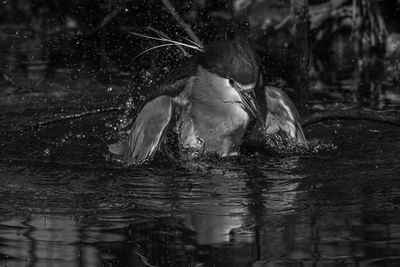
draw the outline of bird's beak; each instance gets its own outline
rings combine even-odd
[[[245,110],[253,117],[259,121],[260,121],[263,126],[264,122],[261,113],[257,105],[256,95],[254,91],[255,85],[256,84],[243,85],[239,85],[235,86],[235,90],[237,91],[240,96],[243,105]]]

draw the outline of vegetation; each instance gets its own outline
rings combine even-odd
[[[308,103],[315,98],[332,99],[336,102],[354,102],[362,106],[371,105],[377,107],[388,85],[392,88],[398,85],[400,40],[399,35],[400,25],[395,18],[400,14],[399,1],[359,0],[245,0],[227,1],[191,0],[182,2],[169,0],[95,0],[51,1],[7,0],[0,3],[0,38],[1,42],[0,69],[3,81],[16,83],[12,76],[15,71],[38,69],[44,70],[48,78],[58,68],[91,69],[108,82],[116,82],[120,80],[119,76],[124,75],[144,83],[156,82],[177,63],[195,52],[183,48],[166,47],[152,50],[136,58],[138,54],[161,43],[146,39],[131,33],[156,35],[161,34],[177,41],[206,43],[211,40],[230,38],[236,35],[247,35],[255,44],[262,58],[269,83],[283,86],[299,102]],[[342,88],[341,96],[336,98],[337,88]]]

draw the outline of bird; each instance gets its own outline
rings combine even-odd
[[[172,70],[165,80],[156,86],[153,93],[140,110],[132,126],[127,132],[127,139],[121,142],[109,145],[109,152],[120,156],[132,165],[150,161],[167,141],[166,136],[172,131],[177,132],[177,144],[171,144],[183,149],[188,148],[197,150],[203,153],[213,153],[222,157],[239,155],[242,143],[247,138],[252,138],[261,134],[273,134],[280,131],[299,144],[308,149],[307,142],[300,124],[300,117],[294,104],[282,90],[276,87],[263,85],[263,77],[259,58],[249,41],[244,38],[215,41],[206,46],[203,51],[198,53],[188,60]]]

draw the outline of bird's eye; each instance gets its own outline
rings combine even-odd
[[[229,79],[229,82],[230,86],[235,87],[236,83],[233,79]]]

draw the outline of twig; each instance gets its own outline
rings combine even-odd
[[[36,124],[30,126],[31,129],[40,128],[40,127],[50,125],[55,123],[68,121],[71,120],[78,119],[94,115],[111,112],[118,111],[120,111],[124,109],[124,107],[111,107],[107,108],[101,108],[80,113],[76,114],[72,114],[59,117],[51,120],[40,122]]]
[[[386,116],[376,111],[363,109],[361,110],[339,110],[331,111],[324,113],[316,113],[302,123],[302,128],[307,127],[313,124],[325,121],[336,120],[363,120],[384,123],[400,127],[400,118],[393,116]]]
[[[175,9],[169,0],[162,0],[163,3],[169,11],[174,18],[183,28],[189,36],[194,42],[203,46],[202,42],[200,40],[192,30],[190,25],[183,21],[183,20],[176,11]]]
[[[124,8],[123,6],[119,6],[104,17],[100,24],[93,29],[83,34],[88,35],[94,34],[106,26],[116,17],[124,10]]]
[[[277,31],[281,29],[289,23],[293,18],[292,14],[287,15],[285,18],[284,17],[282,21],[273,27],[273,29]]]

